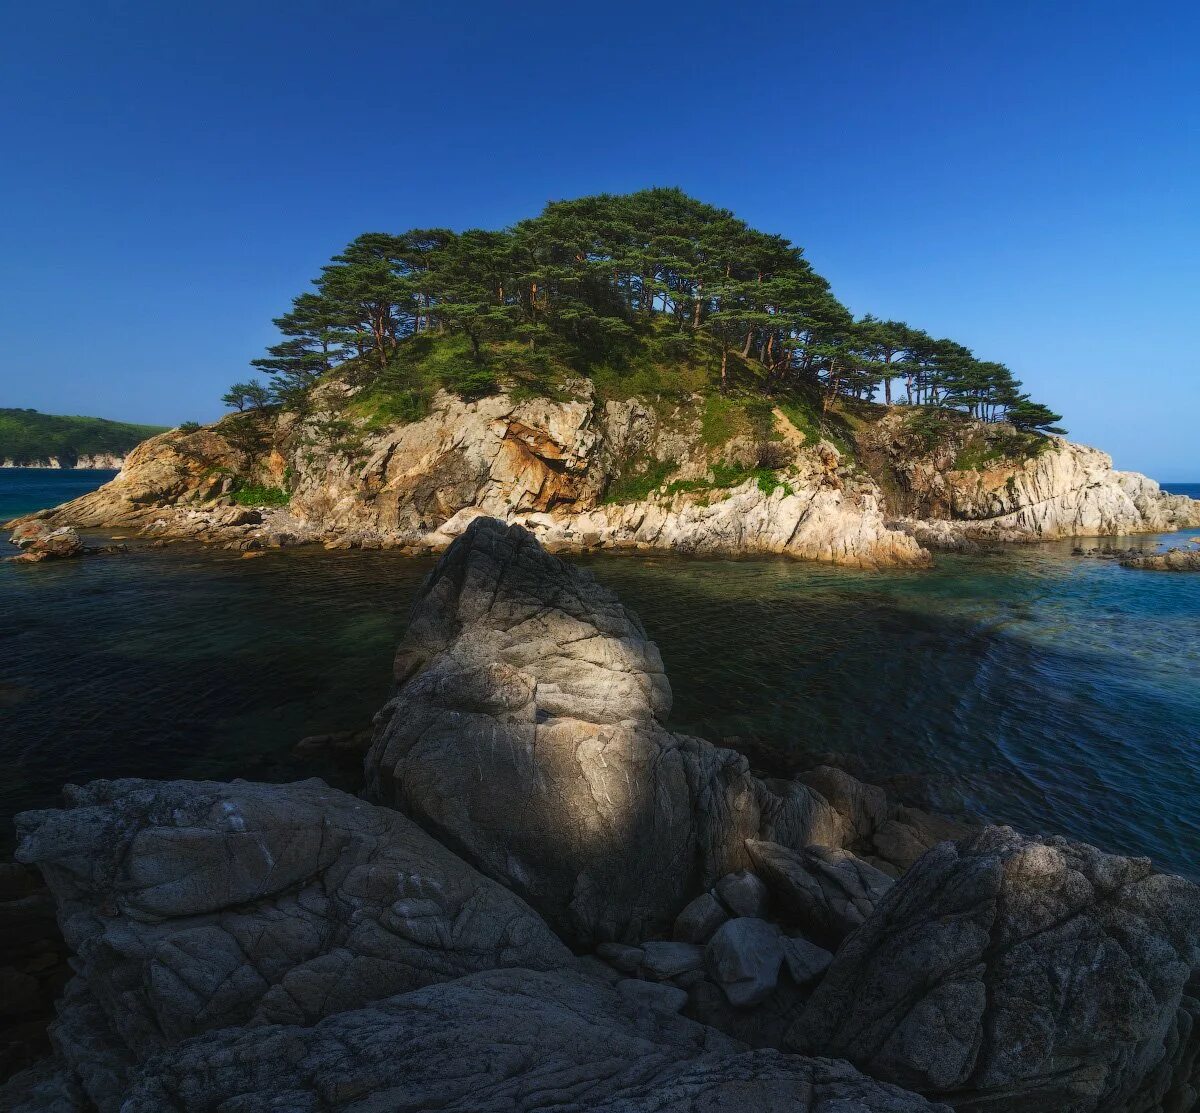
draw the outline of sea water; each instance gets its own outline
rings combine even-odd
[[[1069,543],[1006,547],[979,555],[938,555],[935,569],[873,573],[783,560],[691,560],[668,556],[601,555],[581,561],[636,611],[661,649],[675,695],[672,726],[718,741],[727,739],[781,769],[833,758],[893,783],[930,806],[1087,840],[1110,850],[1148,855],[1163,867],[1200,876],[1200,576],[1127,570],[1111,561],[1074,557]],[[19,809],[53,805],[62,783],[120,776],[294,779],[312,772],[289,752],[301,736],[364,727],[389,694],[392,652],[430,562],[389,553],[286,550],[248,561],[226,550],[182,545],[33,566],[0,563],[0,825]],[[80,473],[23,473],[54,488],[53,503]],[[1122,545],[1188,544],[1200,531],[1120,541]],[[0,491],[7,507],[30,497]]]

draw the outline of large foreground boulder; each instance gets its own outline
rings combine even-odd
[[[366,762],[368,796],[408,812],[485,872],[519,892],[565,936],[582,943],[608,939],[639,940],[668,932],[686,902],[722,876],[750,864],[744,841],[752,836],[795,846],[835,841],[843,824],[821,796],[800,783],[766,783],[751,774],[745,757],[664,728],[672,697],[658,650],[633,614],[591,576],[545,552],[525,529],[478,518],[442,558],[419,596],[396,662],[400,691],[378,716],[376,735]]]
[[[147,1064],[122,1113],[200,1113],[236,1109],[238,1113],[430,1110],[482,1113],[551,1111],[555,1113],[624,1113],[788,1111],[792,1113],[926,1113],[942,1108],[900,1089],[867,1079],[846,1063],[745,1049],[743,1045],[689,1020],[644,1006],[600,982],[575,973],[508,970],[474,975],[330,1018],[311,1028],[276,1025],[215,1033],[193,1040]]]
[[[872,916],[845,942],[786,1041],[794,1050],[846,1058],[871,1075],[933,1096],[965,1111],[1019,1110],[1023,1113],[1182,1113],[1195,1107],[1200,1006],[1187,991],[1200,957],[1200,889],[1181,878],[1156,873],[1147,861],[1114,856],[1058,838],[1043,843],[1002,828],[989,828],[973,839],[932,849],[884,896]]]
[[[479,874],[400,814],[358,800],[315,781],[283,786],[126,780],[68,789],[68,809],[27,813],[18,818],[20,860],[40,866],[58,903],[60,922],[77,970],[52,1033],[55,1044],[98,1107],[115,1108],[137,1063],[154,1052],[211,1029],[273,1023],[305,1024],[407,990],[496,967],[554,968],[574,961],[569,951],[522,900]]]

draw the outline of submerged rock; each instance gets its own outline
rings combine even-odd
[[[1189,571],[1200,571],[1200,550],[1185,550],[1176,548],[1160,553],[1129,555],[1120,560],[1121,565],[1127,568],[1157,571],[1184,572]]]
[[[1189,987],[1200,959],[1200,888],[1180,878],[1156,873],[1147,861],[1114,856],[1060,838],[1043,842],[991,827],[973,839],[932,849],[893,888],[840,950],[788,1038],[788,1045],[805,1053],[845,1058],[873,1076],[937,1097],[965,1111],[1004,1109],[1073,1113],[1151,1111],[1186,1113],[1197,1093],[1198,1005]]]

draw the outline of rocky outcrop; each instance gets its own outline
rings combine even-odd
[[[318,542],[332,545],[443,550],[477,515],[522,524],[552,549],[662,549],[695,554],[766,553],[870,567],[927,563],[927,548],[969,549],[979,541],[1023,541],[1077,535],[1153,532],[1200,524],[1200,501],[1165,494],[1146,476],[1114,471],[1108,455],[1052,437],[1029,451],[963,468],[953,452],[967,434],[992,437],[993,426],[970,426],[938,450],[915,441],[900,406],[860,433],[859,459],[844,456],[829,440],[810,441],[777,409],[769,441],[735,432],[715,446],[705,431],[702,400],[652,407],[637,400],[600,402],[587,380],[578,380],[574,402],[495,395],[472,402],[441,392],[426,418],[382,428],[354,410],[354,391],[329,383],[309,415],[238,414],[198,431],[172,430],[138,446],[109,485],[41,516],[58,526],[139,528],[154,536],[264,545]],[[288,491],[287,506],[232,506],[231,494],[257,486]],[[623,494],[628,479],[644,475],[661,479],[634,494]],[[766,452],[773,471],[755,472]]]
[[[1014,1109],[1060,1113],[1130,1110],[1184,1113],[1194,1107],[1200,1081],[1194,983],[1200,952],[1200,889],[1182,879],[1156,873],[1145,860],[1121,858],[1057,838],[1043,842],[991,827],[970,840],[934,847],[891,889],[865,923],[845,942],[788,1038],[789,1046],[807,1053],[845,1058],[872,1075],[938,1098],[963,1111]]]
[[[38,520],[20,525],[11,536],[11,543],[21,550],[20,556],[9,559],[32,563],[36,563],[46,560],[70,558],[81,555],[85,550],[83,542],[76,530],[67,526],[53,528]]]
[[[479,518],[443,557],[422,590],[397,657],[398,695],[379,713],[374,743],[366,759],[368,796],[411,814],[486,873],[518,891],[562,933],[583,945],[606,939],[643,939],[668,932],[684,905],[702,889],[749,862],[745,839],[766,838],[789,845],[837,842],[845,825],[820,794],[799,783],[767,783],[753,775],[741,755],[665,729],[672,695],[658,651],[636,618],[585,572],[546,553],[525,529]]]
[[[518,897],[484,878],[397,812],[373,807],[315,781],[279,787],[244,783],[115,781],[69,790],[67,810],[26,813],[18,819],[20,861],[39,866],[57,901],[60,922],[77,971],[51,1035],[60,1054],[100,1110],[117,1109],[137,1066],[150,1055],[205,1031],[239,1025],[308,1024],[402,991],[496,967],[555,968],[571,963],[571,953]]]
[[[1060,839],[1042,840],[922,814],[836,769],[821,766],[789,781],[757,777],[739,755],[666,729],[671,693],[655,645],[613,595],[542,549],[523,528],[479,520],[455,542],[429,578],[396,661],[397,695],[380,714],[367,763],[370,792],[413,817],[310,782],[284,786],[115,780],[67,790],[68,808],[21,816],[19,858],[40,868],[53,894],[73,970],[50,1033],[57,1056],[0,1086],[0,1107],[22,1113],[327,1110],[805,1110],[1079,1113],[1187,1113],[1200,1097],[1200,888],[1134,861]]]
[[[48,469],[52,470],[75,469],[100,470],[119,470],[124,464],[126,456],[112,453],[85,453],[65,456],[52,455],[39,459],[17,461],[11,458],[0,460],[0,468]]]
[[[598,981],[576,974],[508,970],[483,974],[386,1000],[368,1009],[340,1014],[310,1028],[267,1026],[258,1030],[226,1031],[195,1040],[153,1062],[132,1091],[123,1113],[197,1113],[214,1109],[269,1110],[439,1109],[468,1113],[556,1111],[634,1113],[698,1110],[789,1110],[802,1113],[839,1109],[869,1113],[928,1113],[942,1108],[892,1086],[871,1081],[843,1062],[804,1059],[770,1050],[754,1051],[696,1023],[647,1006]]]
[[[1191,571],[1200,571],[1200,549],[1185,550],[1175,548],[1159,553],[1148,553],[1126,556],[1120,560],[1121,565],[1127,568],[1156,571],[1186,572]]]
[[[939,449],[914,440],[901,406],[859,433],[859,457],[844,456],[829,440],[810,440],[777,409],[769,441],[736,431],[716,445],[705,429],[703,399],[651,407],[638,400],[600,402],[587,379],[577,381],[574,402],[495,395],[472,402],[441,392],[426,418],[382,428],[356,409],[353,389],[328,383],[310,415],[238,414],[204,430],[166,432],[133,449],[109,485],[41,516],[57,526],[138,528],[155,537],[185,537],[240,546],[316,542],[337,545],[443,550],[477,515],[522,524],[552,549],[662,549],[695,554],[766,553],[870,567],[927,563],[927,548],[971,549],[978,541],[1023,541],[1077,535],[1153,532],[1200,524],[1200,501],[1165,494],[1146,476],[1114,471],[1106,454],[1056,438],[968,468],[955,457],[966,436],[994,437],[995,426],[967,426]],[[238,488],[287,490],[287,506],[235,507],[230,498]],[[756,472],[766,453],[772,471]]]

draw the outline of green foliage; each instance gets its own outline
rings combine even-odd
[[[200,423],[193,421],[186,421],[181,423],[177,428],[179,432],[186,434],[193,433],[199,431],[202,427]]]
[[[628,466],[612,480],[603,501],[608,504],[615,504],[641,501],[660,488],[677,468],[675,463],[644,457],[629,462]]]
[[[234,502],[239,505],[251,507],[278,507],[286,505],[290,499],[290,494],[283,488],[251,484],[238,483],[231,496]]]
[[[79,456],[109,453],[122,456],[147,438],[166,431],[166,427],[133,424],[88,417],[44,414],[32,409],[0,408],[0,460],[9,459],[20,465],[54,457],[72,464]]]
[[[410,378],[400,390],[425,394],[439,386],[474,399],[506,385],[527,392],[552,392],[561,377],[550,366],[593,376],[601,397],[681,397],[694,392],[786,396],[799,392],[818,400],[823,425],[845,405],[873,401],[880,389],[889,403],[902,382],[905,402],[958,411],[989,422],[1008,418],[1025,430],[1051,430],[1058,416],[1030,401],[1006,365],[978,359],[967,347],[898,322],[851,315],[795,246],[782,237],[754,230],[729,211],[701,203],[677,189],[658,188],[622,195],[605,194],[549,203],[541,214],[500,231],[431,229],[363,233],[330,261],[288,312],[275,320],[283,339],[252,364],[272,376],[271,400],[301,411],[316,381],[349,366],[366,386],[403,364]],[[721,443],[737,414],[716,411],[707,416],[706,437]],[[243,382],[230,391],[234,405],[258,408]]]
[[[719,462],[711,467],[708,477],[704,479],[684,480],[675,481],[666,488],[668,494],[700,492],[714,490],[727,490],[743,485],[747,480],[754,479],[762,492],[768,495],[779,489],[790,495],[795,493],[791,485],[786,481],[780,478],[776,469]]]
[[[263,411],[274,400],[271,390],[258,380],[235,383],[222,397],[222,402],[227,406],[241,412],[249,410]]]

